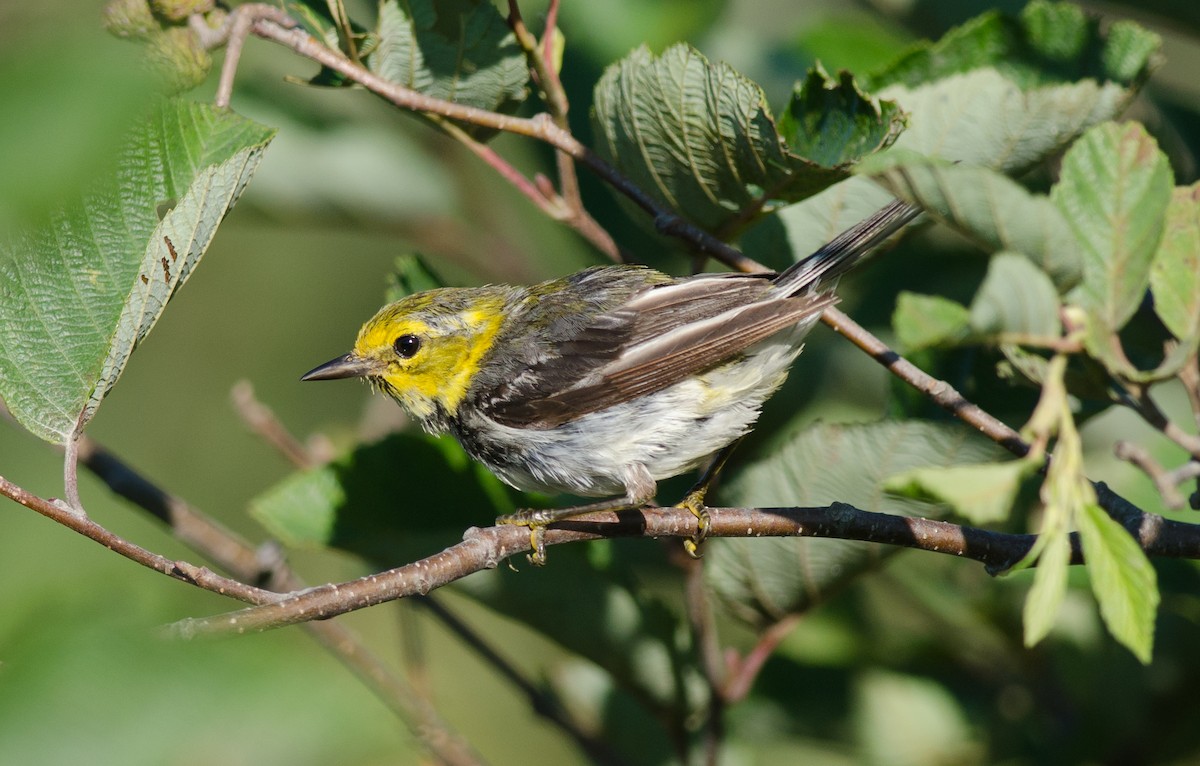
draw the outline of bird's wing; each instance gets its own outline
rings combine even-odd
[[[689,376],[725,362],[761,340],[817,314],[837,300],[832,294],[774,298],[767,296],[768,280],[748,275],[707,275],[652,287],[637,294],[621,306],[595,317],[578,331],[554,344],[550,353],[497,390],[487,405],[490,416],[499,423],[520,428],[552,428],[582,416],[661,390]]]

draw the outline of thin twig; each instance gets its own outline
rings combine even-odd
[[[1147,475],[1154,483],[1166,507],[1176,510],[1184,507],[1186,501],[1177,486],[1189,477],[1186,472],[1181,475],[1163,468],[1147,449],[1135,443],[1122,440],[1114,443],[1114,453],[1117,458],[1130,463]],[[1190,462],[1183,467],[1200,464]]]
[[[1030,451],[1030,445],[1013,429],[966,399],[949,384],[924,372],[896,352],[871,333],[834,306],[825,310],[821,320],[849,340],[898,377],[961,420],[974,427],[987,437],[1018,457],[1024,457]]]
[[[763,666],[778,646],[795,627],[801,618],[800,614],[793,613],[785,616],[762,632],[757,643],[747,655],[739,661],[731,664],[731,671],[722,693],[727,704],[735,704],[746,697]]]
[[[310,35],[285,16],[278,18],[279,12],[270,6],[252,4],[239,7],[233,14],[244,13],[246,19],[252,19],[251,32],[259,37],[276,42],[338,73],[397,106],[412,111],[433,114],[486,128],[523,135],[546,143],[579,161],[649,214],[662,234],[681,238],[732,268],[743,271],[766,271],[765,267],[687,221],[635,185],[546,114],[520,118],[430,97],[389,81],[352,62],[340,52],[332,49]],[[227,57],[227,69],[231,69],[237,62]],[[232,74],[222,71],[222,82],[228,77],[232,83]]]
[[[266,582],[275,591],[298,591],[306,586],[278,557],[265,555],[265,548],[255,548],[236,534],[179,498],[164,491],[134,470],[106,449],[84,436],[80,441],[80,461],[113,491],[168,525],[177,538],[234,576],[246,582]],[[442,762],[456,766],[475,766],[484,762],[462,738],[455,734],[424,697],[386,665],[346,628],[334,621],[305,623],[305,629],[346,667],[409,727],[410,731]]]
[[[252,384],[246,380],[239,380],[231,390],[231,399],[236,412],[249,429],[274,448],[297,469],[307,469],[319,464],[310,452],[283,424],[271,409],[256,398]]]
[[[1198,430],[1200,430],[1200,357],[1194,355],[1183,365],[1177,377],[1183,385],[1189,401]]]
[[[185,561],[168,559],[125,540],[65,504],[41,498],[0,476],[0,494],[11,499],[137,563],[173,578],[213,592],[253,604],[271,603],[278,599],[279,595],[221,576],[204,567],[196,566]]]
[[[1137,387],[1129,391],[1129,395],[1122,400],[1144,419],[1150,425],[1188,452],[1193,459],[1200,460],[1200,436],[1187,433],[1176,423],[1166,416],[1145,387]]]

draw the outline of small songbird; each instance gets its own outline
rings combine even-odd
[[[626,265],[595,267],[532,286],[491,285],[474,288],[443,288],[417,293],[385,306],[360,329],[353,350],[304,374],[302,381],[363,377],[401,404],[429,433],[452,433],[466,451],[509,485],[522,490],[613,498],[602,502],[559,509],[529,509],[497,520],[531,527],[532,562],[544,563],[543,529],[547,524],[588,512],[645,507],[654,497],[657,481],[693,470],[752,429],[763,403],[780,387],[806,336],[826,308],[834,304],[837,277],[919,214],[920,209],[895,201],[781,273],[725,273],[676,278],[646,267]],[[697,514],[699,531],[687,547],[693,554],[708,529],[703,483],[680,504]]]

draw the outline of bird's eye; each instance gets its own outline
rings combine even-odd
[[[411,358],[417,353],[421,346],[421,340],[418,336],[411,334],[407,334],[397,337],[393,344],[394,351],[402,358]]]

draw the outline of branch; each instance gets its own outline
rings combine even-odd
[[[247,582],[268,581],[275,590],[298,591],[305,586],[276,556],[264,555],[264,549],[254,547],[234,533],[180,499],[162,490],[98,444],[85,437],[79,441],[80,461],[118,495],[125,498],[168,525],[177,538],[235,576]],[[314,639],[331,653],[404,722],[412,732],[441,762],[458,766],[474,766],[483,762],[466,742],[456,735],[425,698],[374,654],[349,630],[336,622],[311,622],[304,626]],[[267,594],[274,600],[279,594]]]
[[[322,620],[381,603],[431,591],[480,570],[494,568],[502,561],[529,548],[529,530],[518,525],[468,529],[463,542],[425,559],[345,583],[324,585],[271,603],[215,617],[183,620],[170,627],[171,634],[183,638],[256,632],[312,620]],[[995,532],[936,520],[863,511],[841,503],[826,507],[780,508],[711,508],[711,537],[807,536],[857,540],[935,552],[978,561],[992,574],[1002,573],[1024,558],[1035,542],[1036,535]],[[632,536],[689,538],[695,534],[695,516],[687,509],[658,507],[637,511],[598,513],[553,525],[546,533],[545,544],[552,545],[591,539]],[[1143,513],[1100,483],[1096,485],[1100,504],[1128,529],[1149,556],[1200,559],[1200,526],[1167,520],[1158,515]],[[1072,564],[1084,562],[1078,538],[1072,534]]]
[[[1018,457],[1024,457],[1030,450],[1030,445],[1013,429],[968,400],[949,384],[926,373],[907,360],[834,306],[825,310],[822,316],[823,322],[845,337],[894,374],[959,419],[974,427],[987,437]]]
[[[687,221],[638,187],[562,127],[547,113],[528,118],[520,118],[430,97],[380,77],[310,35],[279,9],[263,4],[246,4],[235,9],[222,31],[228,38],[226,57],[219,84],[217,100],[219,105],[227,105],[240,53],[239,34],[244,38],[244,29],[257,36],[283,45],[298,54],[332,70],[401,108],[539,140],[580,162],[650,215],[660,233],[684,239],[699,251],[709,255],[735,269],[743,271],[767,271],[765,267]]]
[[[279,595],[218,575],[205,567],[200,567],[181,560],[172,560],[138,546],[109,531],[77,510],[63,503],[40,498],[0,475],[0,494],[70,529],[139,564],[178,580],[223,595],[253,604],[272,603]]]

